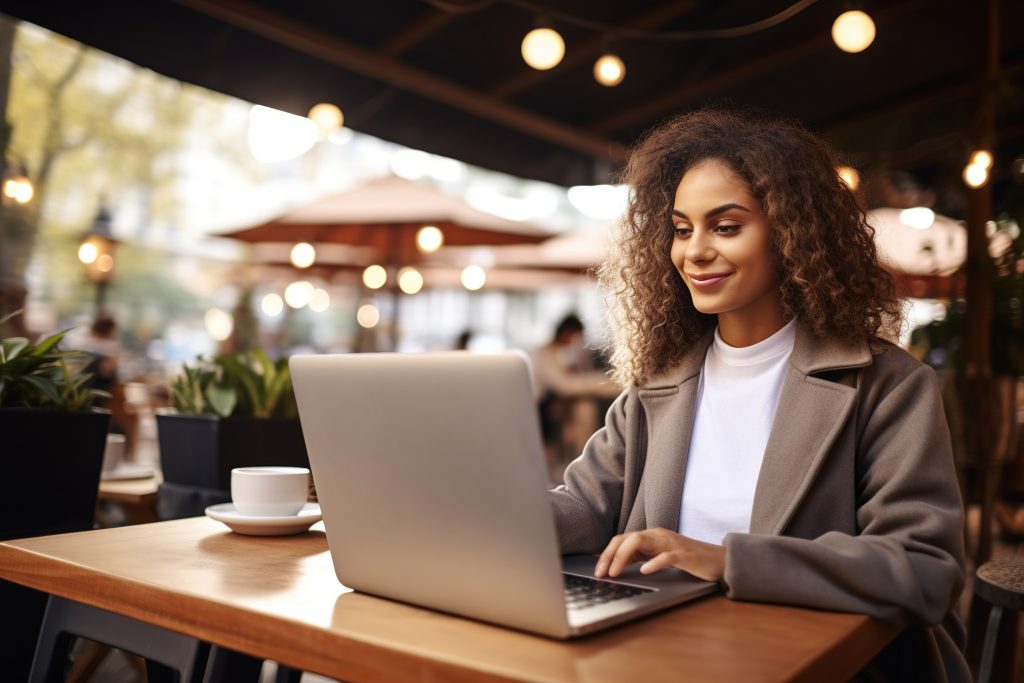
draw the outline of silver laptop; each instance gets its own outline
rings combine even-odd
[[[521,354],[478,355],[465,352],[418,354],[372,354],[296,356],[290,362],[300,417],[336,573],[342,584],[359,591],[558,638],[593,632],[715,591],[717,586],[672,569],[645,578],[634,568],[613,582],[593,579],[594,556],[560,556],[527,361]]]

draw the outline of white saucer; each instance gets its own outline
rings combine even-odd
[[[321,509],[317,503],[308,503],[294,516],[256,516],[244,515],[238,512],[233,503],[224,503],[207,507],[204,513],[209,517],[226,525],[238,534],[261,536],[286,535],[301,533],[307,531],[311,525],[322,519]]]
[[[128,480],[135,479],[145,479],[154,476],[155,472],[154,467],[146,465],[133,463],[121,463],[112,469],[101,472],[101,480],[106,481]]]

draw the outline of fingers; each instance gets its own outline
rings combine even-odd
[[[633,532],[613,537],[600,556],[593,572],[598,579],[607,576],[619,576],[628,565],[637,560],[645,560],[658,554],[665,550],[668,540],[665,535],[671,533],[661,529],[654,529],[637,532]]]

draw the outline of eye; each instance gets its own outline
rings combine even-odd
[[[727,235],[731,235],[736,233],[743,227],[739,224],[725,223],[716,225],[715,230],[720,234]]]
[[[692,233],[692,229],[684,225],[678,224],[673,225],[673,231],[675,238],[680,239],[685,239],[689,237]]]

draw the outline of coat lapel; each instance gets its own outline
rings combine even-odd
[[[851,346],[828,340],[821,340],[798,327],[793,351],[771,431],[764,454],[754,497],[750,529],[751,533],[778,534],[782,532],[813,482],[826,456],[848,419],[855,403],[856,388],[811,376],[814,372],[861,367],[871,364],[871,354],[866,344]]]
[[[670,371],[649,381],[638,393],[647,421],[646,429],[647,457],[643,475],[644,504],[647,528],[662,527],[673,531],[678,529],[681,497],[689,447],[696,407],[700,373],[707,350],[713,338],[713,329],[697,342],[681,363]]]

